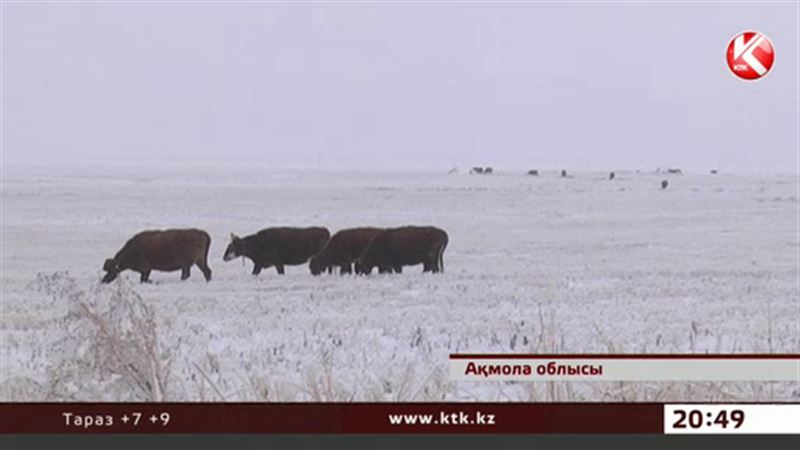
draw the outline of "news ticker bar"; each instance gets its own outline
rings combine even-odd
[[[2,403],[0,407],[0,434],[353,434],[434,434],[453,433],[490,434],[691,434],[800,434],[800,403],[748,404],[572,403],[305,403],[279,404],[228,403]]]
[[[800,355],[763,355],[744,355],[740,354],[726,355],[588,355],[584,354],[574,355],[522,355],[518,354],[494,355],[474,355],[452,354],[450,358],[450,379],[456,381],[681,381],[689,382],[708,381],[800,381]]]

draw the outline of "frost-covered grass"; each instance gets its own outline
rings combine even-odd
[[[446,378],[449,352],[682,352],[798,352],[800,348],[800,290],[798,286],[798,181],[796,176],[661,175],[618,172],[613,182],[600,173],[576,173],[568,180],[543,172],[539,178],[515,174],[478,175],[273,172],[260,167],[199,166],[148,167],[4,168],[2,187],[2,298],[0,374],[2,400],[413,401],[539,401],[798,400],[798,383],[453,383]],[[275,225],[325,225],[334,230],[357,225],[387,225],[434,224],[450,232],[444,274],[434,275],[407,268],[404,274],[366,277],[310,276],[306,267],[289,267],[281,278],[271,268],[252,278],[249,265],[220,259],[230,232],[245,234]],[[195,268],[189,281],[179,282],[179,273],[153,273],[154,285],[140,285],[130,271],[110,285],[99,285],[100,265],[140,229],[192,226],[206,229],[212,236],[211,260],[213,280],[207,284]],[[660,180],[668,176],[671,187],[660,191]]]

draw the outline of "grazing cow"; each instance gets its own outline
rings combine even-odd
[[[478,166],[474,166],[470,171],[471,174],[483,174],[484,172],[484,171],[483,167]]]
[[[668,186],[668,181],[666,180],[662,180],[661,184],[661,188],[662,190],[667,188]]]
[[[615,178],[615,174],[613,171],[609,173],[609,180],[613,180]]]
[[[376,265],[381,273],[393,272],[401,273],[403,265],[410,265],[423,264],[423,272],[443,272],[444,268],[443,259],[443,254],[448,242],[448,236],[445,231],[435,227],[423,227],[408,226],[404,227],[387,229],[378,234],[372,241],[366,250],[356,262],[356,269],[357,273],[369,274]]]
[[[528,171],[528,175],[534,176],[538,176],[539,175],[538,170],[534,169],[532,169]]]
[[[352,273],[352,265],[364,252],[372,241],[383,229],[379,228],[363,227],[342,230],[334,234],[328,241],[319,253],[311,258],[309,262],[309,268],[312,275],[318,275],[334,266],[340,267],[340,274]]]
[[[712,169],[710,172],[710,174],[714,175],[718,174],[718,170],[716,169]]]
[[[255,234],[241,238],[231,233],[231,241],[224,252],[223,261],[229,261],[240,256],[249,258],[254,264],[252,274],[257,275],[265,268],[275,266],[277,273],[283,275],[285,265],[297,265],[304,264],[321,250],[330,237],[330,233],[326,228],[318,227],[303,228],[277,227],[262,230]]]
[[[171,229],[165,230],[144,231],[137,234],[127,241],[120,251],[112,258],[106,260],[102,268],[107,272],[101,282],[108,283],[116,279],[120,272],[127,270],[132,270],[140,273],[140,282],[149,283],[149,277],[151,270],[164,271],[182,271],[181,280],[189,279],[191,266],[196,264],[203,273],[206,281],[211,281],[211,271],[207,263],[207,257],[210,244],[210,236],[204,231],[196,229]]]
[[[567,171],[562,169],[561,174],[562,179],[563,177],[567,177]]]
[[[493,172],[493,168],[491,167],[485,167],[483,170],[483,174],[492,174]]]
[[[667,171],[668,174],[682,174],[682,170],[679,168],[668,168]]]

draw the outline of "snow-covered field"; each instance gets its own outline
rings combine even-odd
[[[150,166],[4,167],[2,183],[2,302],[0,368],[2,400],[248,400],[252,401],[591,400],[798,400],[798,383],[451,383],[447,377],[447,355],[456,352],[799,352],[800,296],[798,285],[798,176],[685,175],[621,172],[610,182],[605,173],[576,172],[566,180],[549,171],[536,178],[513,172],[481,177],[463,174],[276,171],[257,166],[196,164]],[[311,277],[306,266],[288,267],[285,277],[270,269],[253,278],[250,263],[221,261],[230,233],[247,234],[276,225],[324,225],[332,231],[358,225],[393,226],[406,224],[437,225],[450,233],[443,275],[420,274],[421,268],[407,268],[402,275]],[[153,285],[139,285],[136,273],[127,272],[111,285],[99,285],[103,260],[113,255],[131,235],[142,229],[197,226],[210,232],[213,280],[207,284],[195,267],[189,280],[181,282],[178,273],[153,272]],[[661,179],[669,179],[669,189],[660,190]]]

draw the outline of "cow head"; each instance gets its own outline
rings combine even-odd
[[[227,247],[224,254],[223,259],[225,261],[229,261],[244,254],[244,250],[245,244],[243,239],[231,233],[231,241]]]
[[[103,265],[103,270],[106,271],[106,274],[101,281],[103,283],[109,283],[117,278],[117,277],[121,271],[119,263],[116,259],[110,258],[106,259]]]

